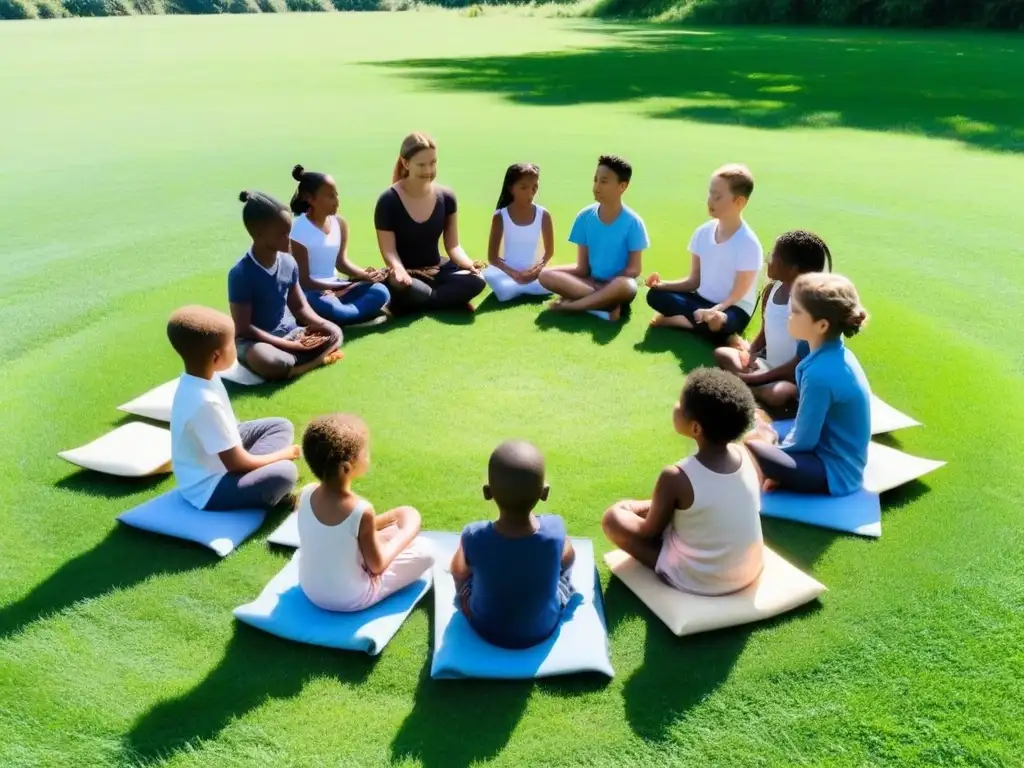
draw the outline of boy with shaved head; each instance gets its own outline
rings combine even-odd
[[[527,648],[542,642],[553,633],[572,594],[570,571],[575,555],[562,518],[556,515],[533,515],[538,502],[547,500],[549,489],[545,481],[545,461],[539,450],[530,443],[514,440],[500,444],[490,456],[488,484],[483,487],[484,498],[495,503],[499,512],[497,520],[472,523],[463,530],[460,545],[452,561],[451,571],[457,586],[460,608],[479,635],[492,644],[507,648]]]
[[[185,371],[180,378],[171,409],[172,465],[181,495],[198,509],[227,510],[277,506],[294,488],[299,474],[292,460],[299,457],[299,447],[293,444],[294,432],[292,423],[282,418],[269,418],[238,424],[225,388],[217,374],[232,367],[236,360],[234,323],[226,314],[206,307],[188,306],[175,311],[168,320],[167,335],[172,346],[182,359]]]

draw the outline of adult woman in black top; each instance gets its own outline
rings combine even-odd
[[[451,310],[471,310],[470,301],[483,291],[486,284],[480,273],[482,265],[472,261],[459,244],[456,197],[450,190],[435,184],[437,156],[435,141],[423,134],[414,132],[404,139],[393,175],[393,184],[378,198],[374,216],[380,253],[391,272],[388,282],[392,297],[391,309],[395,314]],[[438,244],[442,236],[448,259],[443,265]]]

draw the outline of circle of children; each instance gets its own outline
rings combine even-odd
[[[303,489],[297,498],[301,588],[312,603],[327,611],[359,612],[419,579],[434,564],[428,543],[418,537],[422,518],[411,506],[378,513],[352,486],[369,468],[369,430],[354,414],[323,415],[308,425],[298,447],[290,421],[272,418],[238,424],[219,375],[237,362],[268,380],[290,378],[340,358],[341,326],[385,322],[390,315],[472,309],[470,303],[488,284],[500,302],[524,295],[557,294],[547,311],[594,313],[606,321],[617,322],[634,299],[648,237],[642,217],[621,202],[631,180],[632,166],[617,156],[601,156],[593,181],[594,203],[577,214],[568,240],[578,248],[574,265],[551,266],[554,237],[551,213],[535,203],[540,171],[534,164],[514,164],[507,171],[491,225],[487,265],[471,260],[459,242],[456,195],[435,183],[438,150],[432,138],[417,132],[404,139],[390,186],[377,200],[374,218],[384,268],[359,267],[348,258],[348,226],[338,213],[339,191],[331,176],[294,167],[297,188],[289,207],[260,192],[242,192],[242,216],[253,245],[227,276],[231,317],[206,307],[184,307],[171,315],[167,336],[185,364],[171,410],[172,466],[181,494],[198,509],[221,510],[277,506],[293,493],[299,475],[294,462],[302,456],[319,482]],[[756,581],[763,568],[764,548],[759,514],[763,487],[845,496],[862,487],[870,434],[869,389],[860,364],[842,340],[859,332],[867,316],[849,279],[831,273],[831,255],[822,239],[806,231],[787,232],[776,240],[766,270],[772,283],[757,297],[763,248],[741,215],[755,185],[747,168],[732,164],[713,173],[707,202],[710,219],[692,234],[690,274],[673,281],[652,273],[645,281],[654,324],[697,334],[713,344],[719,368],[691,371],[671,417],[675,431],[696,441],[695,454],[661,471],[648,501],[620,501],[605,512],[602,527],[611,541],[676,589],[711,597],[736,592]],[[509,440],[492,452],[485,495],[498,509],[497,520],[468,524],[450,566],[461,610],[481,637],[498,646],[523,649],[551,635],[573,590],[568,577],[575,555],[562,518],[532,513],[547,496],[544,460],[536,446]],[[777,411],[796,408],[796,424],[782,442],[755,401]],[[761,331],[749,345],[740,337],[757,310],[763,319]]]

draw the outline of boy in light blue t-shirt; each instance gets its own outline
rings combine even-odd
[[[636,278],[640,275],[642,252],[650,245],[643,218],[622,203],[622,197],[629,185],[633,168],[622,158],[606,155],[599,158],[593,188],[595,203],[585,208],[577,215],[568,240],[578,246],[576,264],[545,268],[538,277],[541,285],[561,297],[550,305],[551,309],[561,311],[586,311],[608,320],[617,320],[635,297],[637,290]]]

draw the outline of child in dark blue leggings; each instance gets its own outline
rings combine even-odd
[[[339,199],[337,185],[330,175],[304,170],[301,165],[295,165],[292,176],[299,183],[290,204],[294,219],[290,236],[291,252],[298,265],[300,285],[312,309],[319,315],[339,325],[376,324],[386,321],[384,310],[390,299],[390,294],[384,282],[388,275],[388,270],[358,267],[348,259],[348,225],[344,218],[338,215]],[[339,280],[336,269],[353,279],[348,282]]]

